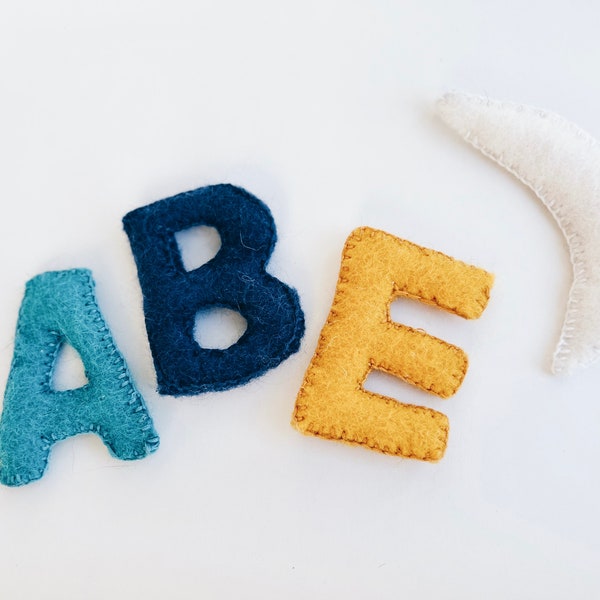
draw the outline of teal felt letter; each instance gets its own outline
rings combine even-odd
[[[6,485],[18,486],[40,478],[46,467],[51,447],[55,442],[80,433],[93,432],[99,435],[114,457],[126,460],[143,458],[158,447],[159,439],[142,397],[135,387],[123,358],[116,346],[97,305],[91,272],[84,269],[41,273],[28,282],[18,318],[13,360],[6,388],[0,426],[0,482]],[[53,390],[52,376],[59,349],[66,341],[81,355],[88,383],[77,389],[58,391]]]

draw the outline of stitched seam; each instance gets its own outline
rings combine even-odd
[[[435,461],[439,459],[433,457],[433,453],[429,451],[422,455],[418,455],[411,452],[403,451],[400,447],[395,451],[390,450],[387,446],[382,446],[376,442],[369,438],[360,439],[354,436],[351,436],[345,431],[338,435],[331,433],[331,429],[326,430],[312,425],[305,428],[306,431],[316,436],[331,440],[341,440],[345,442],[362,446],[377,450],[385,454],[396,456],[401,456],[407,458],[416,458],[428,461]],[[436,439],[443,445],[447,440],[449,426],[441,427],[445,434]],[[438,412],[431,409],[426,409],[434,413]],[[402,406],[413,406],[405,404]]]
[[[112,364],[117,367],[119,374],[117,378],[122,380],[120,387],[127,388],[126,393],[131,397],[127,403],[131,407],[130,416],[135,418],[136,413],[140,413],[137,423],[142,426],[141,430],[146,432],[152,428],[152,422],[141,396],[133,385],[130,374],[125,362],[113,341],[109,330],[101,314],[95,298],[94,289],[94,282],[90,273],[86,271],[85,276],[88,288],[84,294],[85,304],[88,309],[87,313],[89,317],[93,317],[92,322],[96,323],[98,334],[103,335],[104,349],[109,355],[115,357]],[[106,445],[112,450],[107,432],[100,424],[90,424],[89,428],[82,427],[80,432],[95,432],[101,437]],[[157,443],[159,438],[154,436],[145,440],[147,450]],[[144,455],[134,453],[134,457],[140,457]]]

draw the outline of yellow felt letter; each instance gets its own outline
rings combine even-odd
[[[468,319],[478,318],[486,307],[494,278],[491,274],[435,251],[421,247],[378,230],[365,227],[353,231],[345,245],[334,301],[297,398],[291,425],[304,433],[366,446],[385,453],[431,461],[439,460],[445,451],[449,427],[447,416],[432,409],[400,403],[393,399],[366,391],[361,387],[372,368],[388,372],[422,389],[444,398],[455,394],[466,373],[468,361],[462,350],[424,332],[390,321],[389,307],[392,300],[402,296],[428,303]]]

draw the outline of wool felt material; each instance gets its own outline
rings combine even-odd
[[[600,144],[592,136],[558,115],[532,107],[504,102],[466,94],[454,93],[443,96],[438,102],[438,111],[443,120],[476,148],[503,167],[534,191],[556,220],[568,243],[574,276],[561,333],[553,358],[552,369],[554,373],[568,373],[597,361],[600,356],[600,239],[597,232],[600,225]]]
[[[245,190],[231,185],[215,185],[180,194],[137,209],[124,216],[123,223],[131,245],[143,294],[145,321],[157,376],[159,393],[177,396],[224,390],[241,385],[275,367],[298,350],[304,331],[304,317],[296,291],[268,273],[265,268],[276,243],[275,223],[267,206]],[[201,348],[194,338],[195,315],[198,311],[215,307],[227,308],[238,312],[247,320],[247,329],[238,341],[227,349]],[[222,245],[216,256],[200,267],[188,272],[184,267],[175,236],[177,232],[199,225],[214,227],[220,233]]]
[[[157,450],[159,439],[143,399],[135,387],[124,360],[116,346],[96,302],[91,272],[83,269],[41,273],[28,282],[18,317],[13,360],[6,388],[0,426],[0,483],[11,486],[19,486],[40,478],[45,471],[51,447],[55,442],[80,433],[94,432],[99,435],[112,455],[123,460],[140,459]],[[52,375],[59,350],[67,342],[80,354],[89,383],[77,389],[58,391],[53,390]]]
[[[468,319],[478,318],[486,307],[494,277],[486,271],[377,230],[362,226],[351,233],[344,247],[340,272],[332,307],[298,395],[291,424],[303,433],[363,446],[389,454],[431,461],[439,460],[445,452],[449,427],[446,415],[428,408],[400,403],[393,399],[364,390],[362,385],[372,369],[392,374],[415,386],[443,398],[453,395],[463,381],[467,368],[467,357],[461,349],[418,330],[391,321],[389,307],[394,298],[406,297],[430,304]]]

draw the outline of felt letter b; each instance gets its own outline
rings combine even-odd
[[[45,470],[51,446],[57,441],[79,433],[93,432],[98,434],[113,455],[124,460],[143,458],[158,447],[159,441],[143,399],[134,386],[123,358],[115,345],[96,303],[91,273],[86,269],[42,273],[28,282],[20,310],[15,340],[14,355],[6,389],[0,427],[0,480],[4,485],[18,486],[40,478]],[[69,343],[81,356],[89,382],[84,386],[73,390],[55,391],[52,384],[52,376],[59,349],[63,343]]]
[[[354,231],[346,241],[336,293],[328,319],[322,330],[318,346],[298,395],[292,425],[304,433],[364,446],[386,453],[433,461],[443,457],[448,433],[448,420],[445,415],[426,407],[403,404],[393,399],[363,390],[363,383],[372,369],[388,372],[422,389],[441,397],[448,397],[455,393],[466,373],[468,359],[462,350],[430,335],[390,320],[389,306],[392,299],[402,296],[422,301],[466,318],[478,318],[486,306],[494,277],[482,270],[377,230],[364,227]]]
[[[294,290],[266,272],[265,268],[276,241],[275,225],[269,210],[262,202],[244,190],[230,185],[215,185],[180,194],[137,209],[125,215],[123,221],[136,263],[143,296],[146,327],[157,376],[158,389],[161,394],[190,395],[211,391],[225,390],[242,384],[276,366],[298,349],[304,330],[304,319],[297,294]],[[200,311],[217,307],[238,311],[246,320],[247,329],[238,342],[225,350],[201,348],[194,338],[195,315]],[[214,258],[191,272],[185,270],[176,239],[175,233],[200,225],[215,227],[221,238],[221,247]]]

